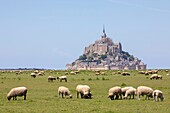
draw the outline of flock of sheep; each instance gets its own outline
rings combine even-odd
[[[149,97],[154,98],[155,101],[159,101],[159,100],[163,101],[164,98],[163,93],[162,91],[158,90],[153,90],[152,88],[145,86],[140,86],[136,88],[138,89],[136,89],[133,87],[126,87],[122,88],[118,86],[114,86],[116,87],[113,87],[109,89],[108,98],[112,99],[110,100],[118,99],[122,99],[122,95],[123,95],[125,100],[126,99],[128,98],[128,95],[130,100],[132,95],[134,100],[134,96],[137,95],[137,99],[140,100],[140,96],[142,95],[142,96],[146,95],[146,99],[150,100],[149,99]]]
[[[121,99],[128,99],[128,96],[130,100],[132,95],[134,100],[135,96],[136,95],[137,95],[137,99],[140,100],[140,96],[142,96],[146,95],[146,99],[152,98],[156,101],[160,101],[159,100],[163,101],[164,98],[163,93],[162,91],[155,89],[157,90],[153,90],[152,88],[145,86],[140,86],[136,88],[132,87],[133,86],[128,87],[124,87],[122,88],[118,86],[117,86],[110,88],[108,92],[108,98],[112,99],[110,100]],[[24,100],[26,100],[27,90],[27,88],[25,87],[15,87],[17,88],[12,88],[8,94],[7,93],[7,98],[9,101],[12,97],[14,101],[15,100],[18,99],[15,97],[20,96],[24,96]],[[77,97],[78,99],[80,94],[81,99],[82,98],[87,99],[91,99],[92,97],[92,95],[90,87],[87,85],[77,85],[76,89]],[[59,99],[61,94],[63,99],[67,97],[72,98],[71,92],[70,92],[69,88],[68,88],[64,86],[60,86],[58,89],[58,95]],[[37,72],[31,73],[31,77],[35,77],[34,78],[38,75],[39,76],[43,75],[44,73],[42,70],[41,72]],[[157,74],[153,74],[150,78],[151,80],[154,79],[162,79],[162,76],[158,76]],[[61,76],[56,78],[62,82],[64,80],[66,83],[67,81],[67,76]],[[56,79],[55,77],[51,76],[48,77],[48,82],[51,82]],[[74,74],[76,74],[75,71]]]
[[[153,90],[152,88],[145,86],[140,86],[136,89],[133,87],[126,87],[122,88],[118,86],[117,86],[110,88],[108,92],[108,98],[112,99],[110,100],[118,99],[122,99],[122,95],[126,100],[129,97],[130,100],[132,95],[134,100],[134,96],[137,95],[137,99],[140,100],[140,96],[142,95],[142,96],[146,95],[146,99],[150,100],[149,99],[150,97],[154,99],[155,101],[159,101],[159,100],[163,101],[164,98],[163,93],[162,91],[158,90]],[[25,87],[15,87],[17,88],[12,88],[8,94],[7,93],[7,98],[9,101],[12,97],[14,101],[15,100],[18,99],[15,97],[20,96],[24,96],[24,100],[26,100],[27,88]],[[80,94],[81,98],[87,99],[91,99],[92,98],[92,94],[89,86],[87,85],[77,85],[76,89],[77,95],[77,97],[78,99]],[[69,89],[68,88],[64,86],[60,86],[58,89],[58,95],[59,99],[61,94],[63,99],[67,97],[72,98],[72,96]]]

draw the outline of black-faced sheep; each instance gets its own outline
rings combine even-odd
[[[158,90],[154,90],[152,96],[153,94],[153,97],[155,101],[159,101],[159,98],[162,102],[164,98],[163,93],[162,91]]]
[[[92,96],[90,88],[88,85],[77,85],[76,90],[77,94],[77,98],[79,98],[79,93],[81,96],[81,98],[87,98],[85,99],[89,98],[93,97]]]
[[[145,86],[139,86],[137,89],[137,96],[139,101],[140,99],[140,95],[142,95],[142,96],[146,95],[146,98],[144,99],[148,99],[148,101],[150,96],[152,99],[153,95],[152,97],[153,89],[152,88]]]
[[[49,76],[48,78],[48,82],[54,82],[52,81],[57,79],[56,78],[52,76]]]
[[[130,97],[129,99],[131,99],[131,95],[133,96],[133,100],[136,93],[136,89],[135,88],[131,88],[127,90],[124,97],[126,100],[129,95]]]
[[[122,88],[121,87],[122,95],[125,96],[126,91],[131,88],[134,88],[131,86],[130,87],[126,87]]]
[[[152,80],[153,79],[157,79],[158,77],[158,75],[156,74],[152,74],[154,75],[151,75],[150,79]]]
[[[120,99],[122,99],[122,95],[121,95],[122,93],[121,87],[118,86],[116,86],[109,89],[109,92],[108,92],[108,98],[110,98],[111,100],[118,99],[120,95]],[[116,96],[116,97],[115,96]],[[115,98],[114,98],[115,97]]]
[[[15,97],[20,96],[24,96],[24,100],[26,100],[27,88],[25,87],[15,87],[17,88],[12,88],[8,94],[7,93],[7,98],[9,101],[12,97],[14,99],[12,100],[17,100],[17,98]]]
[[[158,75],[157,79],[161,79],[162,81],[162,75]]]
[[[59,80],[60,80],[61,83],[64,79],[65,82],[67,82],[67,76],[61,76],[56,78]]]
[[[36,73],[31,73],[31,77],[35,78],[36,77]]]
[[[61,86],[58,88],[58,96],[60,99],[60,95],[61,93],[63,99],[65,95],[65,97],[68,96],[70,98],[72,98],[72,94],[71,96],[69,89],[67,87]]]

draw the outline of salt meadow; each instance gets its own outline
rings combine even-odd
[[[36,70],[22,70],[18,73],[14,70],[1,70],[0,73],[0,107],[1,107],[0,112],[15,113],[21,113],[19,112],[26,113],[30,112],[43,113],[41,112],[50,113],[54,112],[59,113],[63,112],[66,113],[73,113],[90,112],[94,113],[98,112],[105,113],[128,113],[126,112],[134,113],[138,112],[145,113],[151,112],[156,113],[166,113],[170,111],[169,104],[170,106],[170,86],[169,82],[170,82],[169,70],[158,70],[158,74],[162,75],[162,79],[156,80],[157,79],[151,80],[150,79],[151,74],[147,75],[143,74],[139,74],[139,71],[129,70],[125,72],[131,73],[127,77],[117,73],[121,73],[124,71],[103,70],[104,74],[96,75],[96,71],[79,71],[77,74],[73,75],[70,74],[71,71],[65,70],[40,70],[44,71],[44,75],[33,78],[30,74]],[[110,100],[108,97],[108,92],[110,88],[115,86],[124,87],[129,86],[133,86],[135,89],[139,86],[147,86],[153,89],[157,89],[162,91],[165,99],[162,101],[155,102],[152,97],[150,100],[145,100],[145,96],[140,98],[138,101],[136,95],[134,99],[124,99]],[[17,100],[13,100],[7,101],[7,95],[10,90],[15,87],[19,87],[20,86],[24,86],[28,88],[27,95],[27,99],[25,100],[21,97],[17,97]],[[92,95],[92,99],[82,99],[76,97],[76,86],[80,84],[85,84],[90,86]],[[68,98],[63,99],[58,97],[58,93],[57,91],[59,86],[63,86],[68,87],[73,97],[72,99]],[[63,81],[55,80],[52,82],[48,82],[48,76],[58,77],[63,75],[67,76],[67,82]],[[68,75],[64,74],[68,71]]]

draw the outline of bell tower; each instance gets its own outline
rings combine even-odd
[[[103,24],[103,33],[102,38],[107,38],[107,36],[105,30],[105,26]]]

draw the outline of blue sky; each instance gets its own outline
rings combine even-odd
[[[111,38],[115,42],[121,42],[124,51],[126,51],[142,60],[146,64],[148,68],[170,68],[170,43],[170,0],[0,0],[0,68],[40,68],[61,69],[65,69],[65,65],[72,62],[83,54],[84,48],[90,44],[91,44],[101,37],[103,24],[105,25],[107,36]]]

